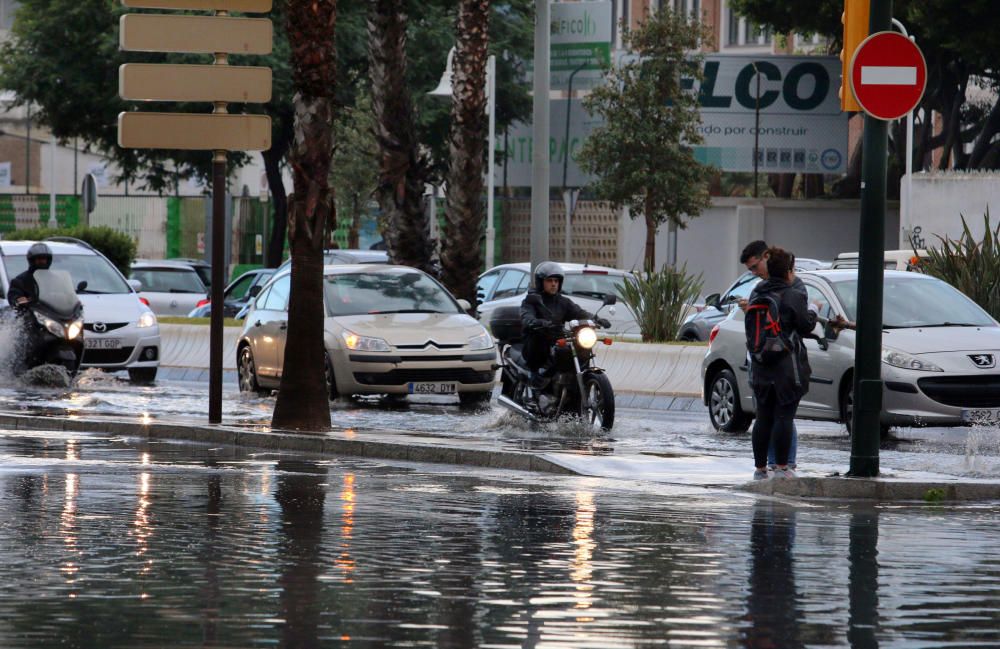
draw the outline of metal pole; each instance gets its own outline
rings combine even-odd
[[[758,199],[759,195],[758,166],[759,164],[759,143],[760,121],[760,75],[755,61],[753,65],[755,71],[756,83],[755,125],[754,140],[754,153],[753,170],[754,180],[753,197]]]
[[[882,401],[881,358],[887,154],[888,123],[865,114],[864,119],[858,283],[858,308],[855,358],[853,432],[849,475],[853,477],[873,477],[879,474],[880,420]],[[892,0],[871,0],[869,30],[873,33],[889,29],[892,11]]]
[[[489,55],[487,69],[487,98],[489,121],[488,139],[487,180],[487,216],[486,239],[486,259],[485,263],[487,271],[495,265],[495,241],[496,237],[494,215],[495,171],[495,135],[496,121],[495,117],[496,111],[496,63],[495,56]]]
[[[212,167],[212,210],[211,273],[210,350],[208,423],[220,423],[222,407],[222,361],[224,294],[224,275],[226,228],[226,184],[227,151],[217,150],[213,152]],[[213,65],[228,65],[228,54],[216,52]],[[226,102],[215,102],[213,113],[227,113]],[[215,15],[220,16],[229,15],[224,11],[216,11]]]
[[[565,119],[563,169],[562,178],[562,192],[565,210],[564,241],[565,262],[571,262],[571,246],[572,218],[575,207],[575,197],[567,190],[568,162],[570,155],[570,128],[573,80],[576,74],[584,68],[589,62],[585,60],[570,73],[567,85],[566,114]]]
[[[550,171],[549,150],[550,131],[549,124],[550,68],[550,0],[536,0],[536,13],[534,43],[533,113],[532,180],[531,200],[530,253],[532,268],[549,258],[549,175]]]
[[[25,193],[30,194],[31,178],[31,106],[29,102],[27,109],[27,118],[26,155],[26,170]]]
[[[910,111],[906,118],[906,151],[905,170],[904,195],[905,197],[903,218],[901,219],[903,227],[912,228],[911,216],[912,212],[912,189],[913,159],[913,123],[914,111]],[[912,41],[915,41],[914,37],[910,36],[902,22],[894,17],[891,22],[901,33]]]
[[[50,175],[49,182],[50,187],[49,196],[50,200],[49,211],[49,219],[47,224],[49,228],[58,228],[58,222],[56,216],[56,191],[55,187],[56,165],[56,141],[53,136],[50,141],[50,167],[49,171]]]

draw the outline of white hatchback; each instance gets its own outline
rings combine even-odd
[[[133,263],[131,267],[131,278],[141,283],[139,295],[147,300],[151,309],[159,316],[186,316],[209,297],[208,290],[196,270],[188,263],[169,260],[151,261],[141,260]]]

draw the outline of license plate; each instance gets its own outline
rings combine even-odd
[[[408,392],[411,394],[454,394],[458,391],[455,383],[416,382],[415,382],[408,383]]]
[[[995,425],[1000,424],[1000,408],[986,408],[982,409],[974,409],[962,410],[961,417],[963,422],[968,424],[989,425]]]
[[[90,349],[118,349],[121,347],[122,339],[118,338],[102,338],[84,337],[85,348]]]

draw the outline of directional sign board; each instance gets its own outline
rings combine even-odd
[[[242,66],[214,65],[130,64],[119,66],[119,94],[122,99],[137,101],[161,101],[265,103],[271,100],[272,73],[270,68]]]
[[[124,148],[138,148],[192,150],[258,151],[268,150],[271,144],[271,118],[265,115],[164,113],[142,112],[124,112],[119,114],[118,144]]]
[[[896,32],[879,32],[870,36],[859,45],[852,59],[850,81],[852,90],[859,104],[868,115],[883,120],[893,120],[904,116],[919,104],[926,86],[927,70],[925,60],[919,48],[908,38]]]
[[[124,6],[132,8],[144,8],[182,10],[227,11],[235,11],[245,13],[268,13],[272,7],[272,0],[121,0]]]
[[[246,54],[271,54],[273,36],[271,20],[262,18],[239,18],[223,16],[203,16],[172,14],[127,14],[120,17],[120,48],[126,51],[201,53],[210,54],[219,52]]]

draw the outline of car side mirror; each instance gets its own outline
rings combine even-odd
[[[258,284],[251,287],[248,292],[248,298],[254,298],[259,295],[262,289],[262,285]]]
[[[828,322],[823,326],[823,337],[828,340],[836,340],[839,335],[839,330],[833,327],[832,323]]]
[[[88,283],[86,280],[82,280],[77,284],[76,288],[76,292],[81,292],[86,290]],[[136,280],[128,280],[130,285],[134,282],[141,286],[141,283]],[[135,290],[139,290],[137,287]]]
[[[610,294],[605,294],[603,300],[602,304],[605,306],[609,306],[617,304],[617,296]]]
[[[722,311],[720,299],[721,295],[718,293],[714,293],[709,295],[705,299],[705,304],[718,310]]]
[[[463,299],[457,299],[458,304],[463,311],[468,312],[472,309],[471,304],[467,300]]]

